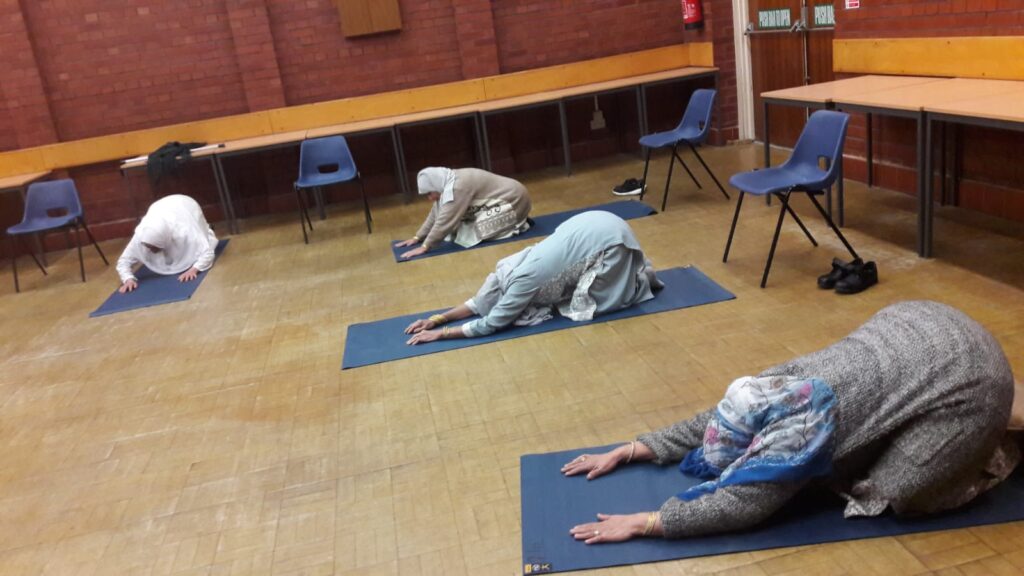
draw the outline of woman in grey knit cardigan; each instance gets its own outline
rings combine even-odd
[[[626,463],[648,460],[660,465],[683,461],[682,470],[709,480],[666,501],[659,511],[625,515],[598,515],[598,521],[572,527],[571,536],[588,544],[621,541],[640,536],[686,537],[741,529],[760,523],[812,481],[823,481],[846,499],[845,517],[879,515],[888,508],[899,514],[931,513],[960,506],[1005,479],[1020,460],[1019,449],[1006,433],[1014,396],[1014,378],[999,343],[982,327],[957,309],[936,302],[914,301],[887,306],[844,339],[824,349],[766,370],[759,377],[736,380],[719,406],[605,453],[582,456],[563,466],[564,475],[586,474],[592,481]]]

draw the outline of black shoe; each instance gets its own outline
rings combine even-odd
[[[835,289],[836,293],[847,295],[859,293],[878,283],[878,274],[876,262],[870,261],[857,268],[852,272],[836,283]]]
[[[638,180],[634,178],[630,178],[622,182],[624,183],[613,188],[613,194],[619,196],[632,196],[641,194],[644,188],[644,184],[642,180]]]
[[[863,266],[863,261],[858,258],[851,262],[847,263],[835,257],[832,262],[832,272],[818,277],[817,281],[819,289],[833,289],[840,280],[852,272],[857,268]]]

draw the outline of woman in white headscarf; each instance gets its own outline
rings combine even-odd
[[[117,270],[122,282],[119,292],[124,293],[137,289],[138,280],[134,274],[134,268],[141,263],[154,272],[163,275],[178,274],[179,282],[193,281],[199,273],[212,267],[218,240],[206,220],[198,203],[192,198],[182,195],[171,195],[154,202],[136,229],[134,235],[118,261]]]
[[[516,180],[474,168],[456,169],[432,167],[420,170],[417,180],[419,194],[428,196],[434,203],[424,223],[413,237],[398,244],[399,247],[421,245],[402,254],[402,258],[409,258],[423,254],[446,239],[467,248],[486,240],[505,238],[521,233],[529,228],[528,216],[531,208],[531,202],[526,188]]]

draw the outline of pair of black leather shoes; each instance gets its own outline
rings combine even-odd
[[[832,269],[830,273],[818,277],[818,286],[822,289],[833,289],[840,294],[856,294],[878,283],[878,273],[876,264],[872,261],[865,263],[859,258],[848,263],[835,258],[832,263]]]

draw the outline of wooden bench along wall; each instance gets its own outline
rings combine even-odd
[[[122,159],[150,152],[168,141],[195,141],[218,142],[430,110],[440,109],[547,91],[690,66],[714,66],[711,43],[689,43],[495,76],[250,113],[83,139],[0,153],[0,177],[38,171],[62,169]]]

